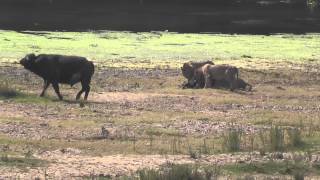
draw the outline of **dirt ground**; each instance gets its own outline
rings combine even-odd
[[[184,81],[179,69],[150,69],[128,70],[105,68],[97,68],[92,83],[92,91],[89,96],[89,101],[83,104],[75,101],[75,96],[80,87],[79,85],[72,87],[64,85],[59,87],[64,97],[64,101],[59,101],[50,86],[45,98],[38,97],[42,87],[41,79],[20,67],[10,66],[0,66],[0,80],[8,82],[10,86],[24,94],[13,97],[4,97],[0,99],[0,149],[11,156],[24,157],[26,153],[31,153],[33,157],[47,162],[46,166],[24,167],[0,166],[0,179],[15,178],[27,179],[32,177],[60,179],[72,178],[76,179],[93,176],[115,177],[123,175],[129,175],[143,168],[156,168],[169,162],[180,163],[196,163],[217,164],[263,162],[274,158],[273,152],[262,154],[258,151],[264,146],[257,137],[270,128],[272,124],[280,125],[289,129],[298,126],[304,128],[304,138],[310,133],[317,134],[320,124],[320,73],[318,64],[311,65],[297,64],[289,68],[251,69],[240,69],[240,76],[254,86],[252,92],[238,90],[233,93],[225,89],[182,89],[181,85]],[[221,141],[230,128],[235,128],[241,130],[245,136],[241,153],[228,153],[224,151]],[[311,154],[310,162],[315,163],[320,162],[317,141],[312,141],[313,145],[309,150]],[[190,157],[190,147],[196,150],[205,145],[209,151],[204,153],[196,159]],[[293,159],[294,150],[289,150],[280,161]],[[255,143],[249,143],[252,136]],[[317,139],[317,135],[313,135],[311,139]]]

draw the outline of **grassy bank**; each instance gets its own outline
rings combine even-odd
[[[181,62],[189,60],[195,60],[212,59],[218,62],[229,62],[244,66],[251,65],[261,67],[261,62],[277,62],[288,61],[293,62],[314,61],[318,61],[320,57],[318,53],[320,49],[320,34],[295,35],[287,34],[272,35],[268,36],[262,35],[236,35],[214,34],[182,34],[166,32],[149,32],[141,33],[105,31],[101,32],[28,32],[0,31],[0,62],[13,62],[19,59],[27,53],[54,53],[85,56],[105,66],[133,68],[134,67],[179,67]]]

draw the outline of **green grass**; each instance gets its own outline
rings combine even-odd
[[[0,93],[0,100],[10,100],[19,103],[23,103],[40,104],[45,104],[54,103],[54,101],[58,101],[52,98],[44,97],[40,97],[36,95],[29,94],[25,94],[20,92],[18,92],[13,96],[2,96]]]
[[[28,53],[54,53],[74,55],[81,55],[107,66],[124,67],[128,68],[135,67],[165,67],[163,66],[178,67],[182,61],[210,59],[219,60],[222,62],[233,60],[234,64],[251,63],[256,60],[263,61],[290,61],[299,62],[307,60],[319,60],[320,42],[320,34],[295,35],[287,34],[283,34],[267,36],[259,35],[235,35],[213,34],[183,34],[162,32],[148,33],[115,32],[111,31],[95,32],[41,32],[45,34],[32,34],[20,33],[12,31],[0,31],[0,62],[12,62],[19,59]]]
[[[216,165],[210,165],[188,164],[168,164],[158,169],[144,169],[137,172],[137,176],[133,177],[129,177],[132,179],[147,180],[156,180],[185,179],[196,180],[215,179],[219,177],[227,177],[225,176],[233,177],[237,176],[237,177],[250,174],[253,175],[259,175],[260,179],[264,175],[286,175],[297,176],[298,173],[302,176],[311,175],[319,175],[319,165],[315,164],[311,165],[303,162],[295,162],[287,161],[283,162],[269,161],[267,162],[259,162],[247,164],[231,164],[218,166]],[[239,179],[238,177],[233,179]]]
[[[17,96],[21,94],[20,93],[10,86],[8,82],[6,81],[1,81],[0,84],[0,100],[3,99],[12,98]]]
[[[31,157],[30,158],[26,157],[17,157],[9,156],[5,154],[2,154],[0,158],[0,167],[4,166],[7,167],[28,168],[26,167],[45,167],[48,162],[43,160]]]
[[[79,120],[57,120],[53,122],[52,121],[49,125],[54,127],[67,128],[79,128],[81,129],[98,127],[99,124],[93,120],[81,119],[77,119]]]
[[[28,122],[28,119],[26,119],[22,117],[0,117],[0,123],[5,123],[16,122],[14,123]]]
[[[242,134],[241,130],[234,129],[230,129],[227,133],[224,138],[224,145],[225,149],[229,152],[233,152],[240,151],[241,138]]]
[[[213,167],[200,167],[196,165],[183,164],[179,165],[174,164],[170,164],[157,170],[153,169],[146,169],[138,171],[138,177],[140,177],[136,179],[143,180],[182,180],[186,179],[191,180],[207,180],[214,179],[219,175],[220,171],[219,170],[221,169],[211,166]]]
[[[44,104],[53,103],[54,100],[50,98],[44,97],[40,97],[36,95],[31,95],[23,94],[19,96],[14,99],[15,102],[20,103],[27,103],[40,104]]]
[[[268,162],[256,163],[244,164],[240,164],[226,165],[220,168],[229,173],[236,174],[266,174],[270,174],[270,175],[274,174],[291,175],[295,175],[295,173],[299,172],[310,173],[314,174],[319,175],[319,168],[317,165],[311,166],[305,163],[301,162],[291,162],[287,161],[283,162],[269,161]]]
[[[23,92],[22,92],[17,88],[16,84],[12,85],[12,84],[7,81],[9,80],[2,80],[4,81],[0,81],[0,100],[10,100],[19,103],[26,103],[43,104],[47,104],[51,102],[53,102],[53,98],[49,97],[40,97],[37,95],[31,94],[27,94]]]
[[[27,147],[35,151],[54,151],[54,150],[72,147],[81,150],[82,154],[97,156],[98,155],[130,154],[183,154],[188,155],[190,154],[189,150],[190,146],[195,152],[203,154],[213,154],[221,151],[220,140],[218,139],[208,139],[207,138],[205,148],[203,139],[194,137],[182,137],[175,135],[164,134],[159,137],[155,135],[143,136],[139,136],[137,135],[135,139],[132,137],[125,137],[125,135],[108,139],[94,138],[97,137],[78,139],[48,139],[36,140],[25,138],[16,138],[0,134],[0,143],[8,146],[12,149],[14,149],[14,153],[23,154],[25,147]],[[213,150],[213,143],[215,144],[215,148]]]

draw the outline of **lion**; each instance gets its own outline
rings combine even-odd
[[[195,87],[191,84],[194,84],[190,81],[193,79],[196,79],[202,81],[198,83],[203,84],[202,88],[204,85],[204,78],[203,74],[198,77],[194,78],[195,72],[195,70],[201,67],[206,64],[214,65],[215,64],[211,61],[205,61],[195,62],[189,61],[191,62],[184,63],[182,67],[181,66],[182,74],[187,80],[187,81],[188,82],[183,84],[183,88],[191,88]]]
[[[239,77],[236,81],[235,89],[246,91],[252,91],[252,85],[246,82],[241,78]],[[229,83],[225,80],[221,80],[219,81],[215,81],[214,83],[214,87],[217,88],[229,88]]]
[[[238,78],[239,71],[237,67],[229,65],[216,65],[206,64],[194,70],[194,74],[191,80],[190,79],[190,84],[197,88],[201,87],[204,82],[204,88],[212,88],[215,81],[220,81],[224,80],[228,82],[231,91],[232,91],[236,88],[237,84],[236,84],[239,77]],[[203,83],[202,77],[204,77],[204,81]]]

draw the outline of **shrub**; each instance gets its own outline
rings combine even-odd
[[[0,161],[7,162],[9,161],[8,155],[6,154],[2,154],[4,155],[1,155]]]
[[[10,98],[14,97],[18,95],[18,92],[14,89],[11,87],[10,86],[8,82],[7,81],[4,81],[0,82],[0,98],[1,96],[5,98]]]
[[[270,145],[271,151],[283,151],[284,149],[284,131],[281,127],[277,126],[272,126],[270,130],[270,137],[271,147]]]
[[[303,142],[300,129],[296,128],[288,130],[289,143],[292,147],[297,148],[302,147],[305,143]]]
[[[194,165],[189,165],[185,164],[179,165],[170,164],[170,165],[161,168],[157,170],[151,169],[145,169],[138,172],[139,178],[141,180],[178,180],[182,179],[195,180],[209,180],[215,178],[219,175],[219,169],[215,167],[216,168],[208,167],[201,167]]]
[[[197,151],[191,148],[193,147],[189,146],[189,154],[190,158],[194,159],[198,159],[201,158],[201,152]]]
[[[224,146],[227,151],[232,152],[240,151],[241,139],[242,134],[241,130],[235,129],[230,129],[228,133],[224,137]]]

